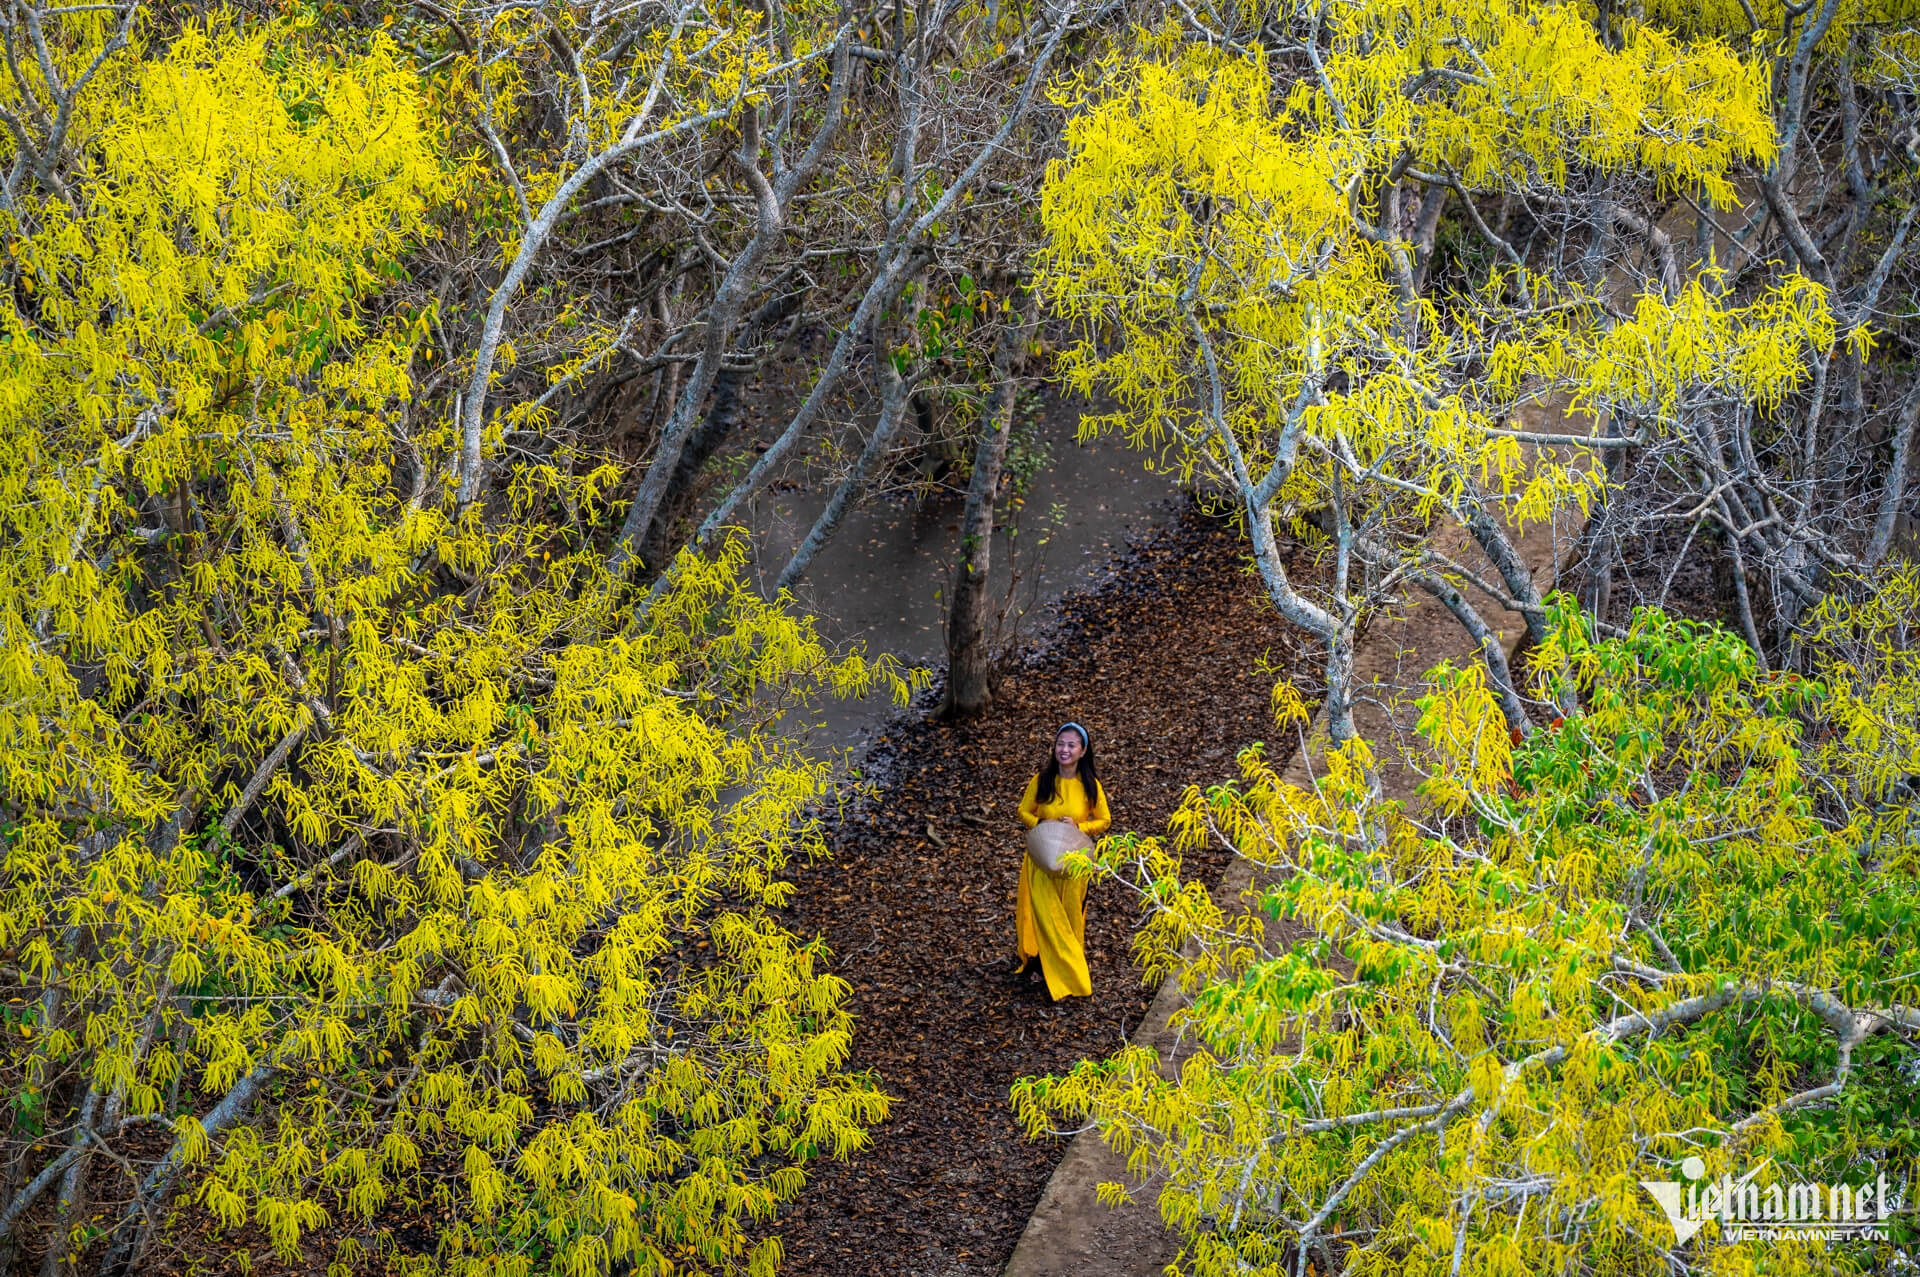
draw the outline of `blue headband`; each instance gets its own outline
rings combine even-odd
[[[1083,743],[1083,749],[1090,748],[1090,738],[1086,729],[1076,722],[1070,722],[1063,725],[1059,730],[1063,731],[1070,728],[1076,731],[1081,735]]]

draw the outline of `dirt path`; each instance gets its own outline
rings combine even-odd
[[[829,836],[834,859],[793,875],[799,889],[784,920],[798,932],[823,932],[853,990],[855,1068],[872,1068],[896,1100],[892,1119],[874,1133],[873,1146],[848,1163],[817,1166],[801,1199],[779,1220],[788,1274],[893,1277],[999,1273],[1064,1149],[1064,1142],[1029,1143],[1013,1122],[1007,1088],[1020,1076],[1065,1069],[1081,1058],[1106,1054],[1136,1030],[1152,996],[1129,959],[1135,913],[1113,889],[1096,885],[1089,895],[1087,942],[1095,995],[1052,1007],[1000,974],[1012,947],[1012,904],[1021,848],[1015,807],[1061,721],[1076,720],[1089,727],[1118,830],[1160,833],[1186,784],[1231,775],[1233,752],[1255,738],[1280,743],[1268,709],[1273,675],[1258,672],[1262,660],[1297,669],[1299,644],[1265,601],[1241,543],[1221,525],[1189,509],[1120,559],[1103,585],[1066,599],[1046,650],[1013,675],[997,710],[979,725],[943,725],[915,713],[877,742],[868,767],[892,776],[877,806],[856,812]],[[1225,866],[1218,851],[1188,871],[1209,881]]]

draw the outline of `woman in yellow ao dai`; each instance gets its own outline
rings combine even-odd
[[[1053,1000],[1092,993],[1085,949],[1084,901],[1089,880],[1049,871],[1023,853],[1016,902],[1016,926],[1019,960],[1016,973],[1031,973],[1036,963]],[[1019,807],[1020,820],[1030,830],[1043,820],[1068,820],[1095,840],[1112,824],[1107,796],[1096,775],[1090,739],[1084,727],[1070,722],[1058,731],[1048,763],[1029,782]]]

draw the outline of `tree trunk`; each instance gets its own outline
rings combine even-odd
[[[841,109],[851,81],[851,59],[844,39],[835,45],[833,78],[820,127],[801,158],[771,183],[759,170],[760,135],[758,110],[749,107],[742,115],[742,144],[736,159],[755,197],[757,226],[741,252],[730,262],[707,311],[703,347],[664,431],[654,462],[648,467],[609,556],[608,568],[621,569],[653,524],[685,452],[687,439],[722,367],[743,307],[763,262],[785,230],[786,209],[819,168],[840,125]]]
[[[61,1178],[53,1225],[48,1234],[48,1244],[40,1271],[41,1277],[59,1277],[76,1271],[73,1260],[84,1247],[84,1241],[76,1246],[71,1239],[74,1224],[85,1220],[87,1208],[87,1173],[89,1169],[93,1126],[101,1093],[96,1086],[88,1092],[72,1137],[72,1148],[75,1154]]]
[[[721,373],[716,379],[709,409],[701,425],[686,442],[677,461],[666,493],[638,544],[636,553],[645,571],[662,571],[671,551],[670,536],[672,528],[691,503],[692,487],[705,463],[732,432],[739,413],[739,383],[744,375],[728,370]]]
[[[939,712],[942,717],[973,717],[984,713],[991,704],[991,654],[987,635],[988,589],[995,518],[995,501],[1016,403],[1017,380],[1014,371],[1028,328],[1028,313],[1023,299],[1021,312],[1003,329],[993,362],[994,384],[977,443],[963,520],[960,546],[953,587],[947,638],[949,665],[945,698]]]
[[[1415,250],[1415,287],[1417,292],[1424,292],[1427,288],[1440,221],[1451,190],[1449,186],[1436,182],[1428,187],[1415,219],[1413,238]]]
[[[637,554],[646,571],[662,572],[674,548],[672,531],[693,505],[697,480],[708,462],[731,437],[741,417],[743,389],[749,373],[725,367],[716,376],[707,413],[694,433],[686,440],[661,503],[639,543]],[[743,327],[742,334],[747,343],[758,341],[797,310],[805,295],[802,291],[782,292],[766,303]]]

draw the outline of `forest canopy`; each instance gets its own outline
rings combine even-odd
[[[848,989],[817,939],[782,927],[786,866],[820,855],[830,769],[780,727],[797,707],[882,689],[903,705],[926,679],[887,654],[830,646],[790,592],[860,501],[903,488],[964,497],[945,710],[983,713],[996,685],[988,581],[1019,395],[1041,375],[1098,398],[1081,432],[1117,435],[1238,522],[1267,602],[1311,643],[1334,752],[1319,789],[1287,788],[1256,749],[1235,783],[1192,793],[1172,837],[1109,841],[1088,868],[1139,890],[1146,972],[1182,972],[1203,1054],[1173,1083],[1132,1051],[1015,1089],[1029,1129],[1082,1118],[1167,1181],[1160,1203],[1193,1271],[1594,1271],[1711,1266],[1665,1245],[1636,1180],[1762,1153],[1813,1178],[1910,1160],[1915,732],[1913,451],[1920,16],[1901,0],[1620,4],[1542,0],[822,5],[701,1],[53,6],[0,0],[0,985],[0,1269],[125,1274],[163,1254],[216,1265],[222,1238],[253,1229],[288,1263],[324,1231],[334,1269],[472,1273],[774,1272],[779,1218],[818,1159],[851,1155],[900,1098],[850,1065]],[[1428,814],[1384,805],[1353,715],[1356,646],[1373,618],[1419,595],[1463,625],[1480,660],[1437,670],[1424,711]],[[770,591],[749,583],[743,512],[796,468],[827,497]],[[1250,916],[1183,879],[1178,851],[1219,839],[1269,876]],[[1527,566],[1525,537],[1570,524],[1576,599]],[[1667,614],[1683,565],[1709,565],[1724,626]],[[1529,662],[1510,665],[1497,611],[1524,618]]]
[[[429,1253],[446,1271],[601,1273],[609,1263],[770,1270],[779,1249],[746,1233],[797,1190],[807,1161],[856,1148],[887,1103],[871,1080],[845,1072],[850,1022],[818,947],[773,922],[782,864],[816,852],[823,767],[770,728],[785,704],[905,683],[892,663],[827,651],[807,618],[761,599],[742,580],[738,542],[677,579],[640,618],[591,536],[618,470],[542,465],[515,472],[486,516],[449,501],[431,441],[411,437],[435,315],[389,296],[463,188],[440,118],[398,46],[374,32],[352,53],[322,47],[291,25],[208,20],[149,48],[97,17],[64,20],[33,90],[74,104],[43,181],[16,167],[4,362],[5,645],[0,720],[6,863],[0,930],[12,1000],[4,1066],[15,1174],[0,1231],[11,1244],[36,1220],[51,1268],[122,1272],[159,1241],[177,1193],[228,1229],[252,1223],[287,1257],[323,1222],[429,1210],[441,1221]],[[347,1241],[335,1263],[372,1262]]]
[[[1193,1273],[1884,1272],[1911,1247],[1915,1101],[1914,704],[1911,452],[1920,406],[1913,370],[1916,14],[1897,5],[1596,6],[1443,0],[1329,5],[1291,15],[1213,12],[1210,39],[1173,20],[1070,86],[1062,155],[1050,162],[1035,277],[1054,310],[1078,322],[1064,375],[1117,404],[1090,422],[1206,476],[1244,520],[1271,601],[1324,653],[1329,750],[1308,780],[1287,779],[1256,742],[1231,781],[1191,788],[1168,836],[1110,841],[1088,867],[1139,900],[1141,962],[1190,994],[1174,1023],[1191,1049],[1173,1076],[1145,1045],[1013,1089],[1030,1135],[1094,1124],[1182,1241],[1180,1271]],[[1418,797],[1389,802],[1379,780],[1383,750],[1355,731],[1357,635],[1413,590],[1455,614],[1483,659],[1431,670],[1409,757]],[[1892,1239],[1690,1238],[1644,1185],[1746,1181],[1765,1167],[1781,1183],[1891,1182]],[[1584,524],[1573,558],[1582,596],[1549,593],[1521,538]],[[1245,897],[1222,899],[1182,873],[1180,852],[1226,845],[1253,871]],[[1664,612],[1688,559],[1710,561],[1727,627]],[[1489,604],[1526,616],[1527,678],[1510,665]],[[1321,546],[1321,575],[1290,576],[1287,532]]]

